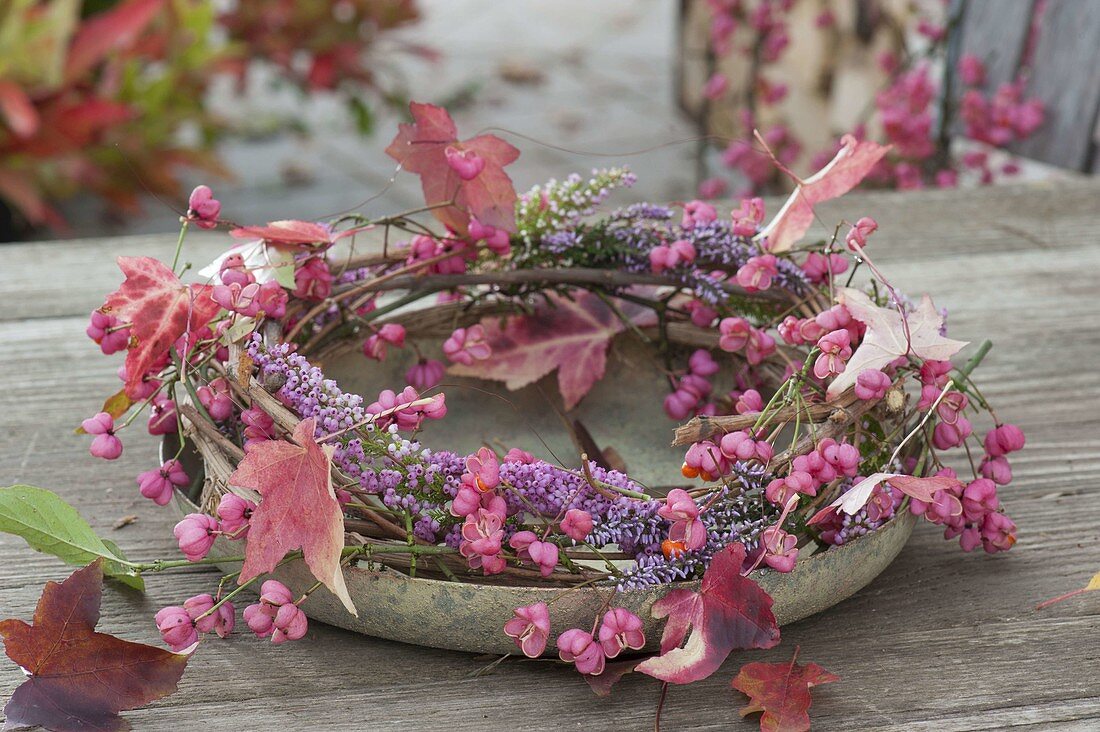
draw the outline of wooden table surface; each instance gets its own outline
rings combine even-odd
[[[871,585],[831,611],[783,629],[783,643],[773,651],[734,654],[721,671],[702,683],[669,689],[663,729],[754,729],[757,723],[737,720],[743,697],[728,686],[741,662],[788,659],[795,648],[843,678],[814,692],[812,716],[817,730],[1100,729],[1100,591],[1037,612],[1035,603],[1083,585],[1100,566],[1100,328],[1096,315],[1100,290],[1100,183],[852,196],[819,212],[824,222],[873,214],[882,225],[870,247],[897,286],[913,295],[928,291],[948,310],[951,336],[966,340],[994,339],[995,347],[976,375],[985,393],[1005,418],[1025,428],[1029,445],[1012,463],[1016,479],[1001,495],[1019,526],[1019,543],[1005,555],[965,554],[933,527],[922,523],[899,558]],[[475,675],[489,660],[369,638],[312,623],[306,640],[279,647],[236,633],[229,641],[207,640],[192,660],[176,695],[128,715],[137,729],[179,729],[196,723],[211,729],[651,730],[659,684],[646,677],[627,677],[608,699],[598,699],[572,670],[550,663],[510,660],[488,675]],[[0,486],[20,482],[51,488],[75,505],[97,530],[120,544],[132,559],[176,557],[171,514],[139,497],[133,477],[156,461],[153,438],[128,434],[124,456],[111,464],[93,459],[73,428],[117,388],[116,361],[102,357],[82,333],[89,313],[120,280],[112,256],[121,253],[171,257],[174,235],[0,246]],[[155,610],[209,589],[215,573],[196,570],[149,578],[145,596],[112,588],[106,591],[100,628],[134,640],[160,642],[152,618]],[[29,617],[45,580],[65,578],[71,569],[0,534],[0,617]],[[188,259],[208,262],[226,239],[208,237],[189,244]],[[0,665],[0,698],[6,699],[23,677],[6,659]],[[111,524],[128,513],[139,519],[118,531]]]

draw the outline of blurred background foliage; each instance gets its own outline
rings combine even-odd
[[[5,0],[0,5],[0,200],[5,205],[0,226],[9,232],[42,225],[63,232],[66,224],[54,204],[81,191],[101,197],[113,215],[133,213],[143,190],[181,205],[181,170],[192,168],[214,177],[230,175],[213,150],[216,142],[228,134],[249,134],[297,124],[293,119],[264,120],[259,128],[211,106],[208,93],[215,84],[245,85],[253,65],[264,65],[274,83],[307,94],[321,89],[341,94],[360,131],[371,131],[374,105],[402,103],[406,96],[397,80],[377,71],[371,50],[386,31],[418,20],[418,10],[413,0],[237,0],[215,4],[206,0]],[[399,50],[430,56],[428,49],[405,43]]]

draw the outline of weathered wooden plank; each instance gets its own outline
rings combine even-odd
[[[1049,0],[1044,12],[1030,77],[1027,86],[1028,93],[1044,100],[1047,119],[1035,135],[1012,146],[1013,150],[1021,155],[1075,170],[1090,171],[1093,151],[1093,133],[1100,103],[1100,4],[1075,0]]]
[[[961,32],[961,52],[975,55],[985,65],[986,71],[985,89],[991,91],[1003,83],[1013,81],[1018,71],[1028,36],[1035,0],[962,0],[964,5]],[[956,75],[955,89],[962,88],[957,79],[957,70],[954,70]]]
[[[920,526],[900,558],[870,586],[830,612],[784,629],[784,644],[768,653],[739,655],[705,683],[671,689],[664,713],[665,729],[753,729],[756,723],[736,721],[742,697],[727,686],[740,661],[787,659],[797,643],[802,655],[842,675],[843,681],[814,693],[814,728],[880,730],[1091,729],[1100,721],[1100,691],[1097,679],[1100,592],[1036,613],[1034,603],[1083,584],[1100,563],[1100,373],[1090,367],[1100,353],[1100,331],[1091,327],[1100,260],[1098,184],[1067,188],[1035,187],[852,197],[822,211],[824,221],[874,214],[881,224],[870,251],[901,288],[915,295],[927,289],[948,309],[952,335],[968,340],[991,334],[997,344],[976,376],[988,398],[1028,432],[1028,448],[1012,461],[1017,480],[1002,496],[1020,526],[1020,543],[1005,556],[965,555],[930,526]],[[490,660],[365,638],[313,624],[307,641],[277,648],[237,633],[228,641],[203,644],[175,696],[129,715],[137,729],[178,729],[182,719],[202,719],[214,728],[287,729],[651,729],[658,685],[646,678],[627,678],[609,700],[597,699],[573,673],[547,662],[508,661],[504,672],[473,678]],[[31,291],[24,307],[31,312],[48,296],[69,316],[0,321],[0,486],[19,480],[55,488],[135,558],[175,556],[170,515],[137,495],[132,476],[152,464],[155,442],[145,434],[125,434],[126,451],[116,463],[98,462],[86,454],[87,439],[71,434],[72,426],[118,384],[111,359],[105,359],[82,337],[87,302],[69,303],[108,290],[118,276],[108,267],[71,294]],[[196,569],[179,575],[150,578],[148,595],[109,590],[104,597],[103,628],[134,639],[155,643],[154,610],[208,589],[216,574]],[[44,579],[63,577],[69,570],[8,536],[0,536],[0,616],[29,616]],[[14,264],[27,278],[55,277],[47,259],[24,260],[14,246]],[[0,666],[0,697],[6,697],[23,678],[12,665]],[[118,516],[133,513],[140,520],[116,532],[109,528]],[[53,263],[62,261],[77,244],[55,245]],[[69,271],[77,274],[93,264],[89,256]]]

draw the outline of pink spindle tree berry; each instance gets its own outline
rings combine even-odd
[[[799,470],[794,470],[785,477],[772,480],[766,488],[765,493],[767,499],[776,505],[784,506],[794,494],[816,495],[818,484],[809,473]]]
[[[638,616],[624,608],[612,608],[605,613],[598,633],[599,643],[606,658],[615,658],[625,649],[638,650],[644,647],[645,641],[642,621]]]
[[[719,348],[728,352],[736,352],[742,350],[748,342],[752,328],[748,321],[740,317],[730,317],[722,320],[719,324]]]
[[[742,288],[751,293],[769,289],[773,279],[778,273],[777,258],[771,254],[752,257],[742,266],[738,270],[736,274],[736,281]]]
[[[257,507],[255,503],[232,493],[226,493],[221,498],[216,511],[219,519],[222,533],[229,539],[236,540],[246,538],[251,517]]]
[[[440,361],[433,359],[421,359],[408,369],[405,375],[406,382],[420,393],[436,386],[441,382],[445,373],[445,365]]]
[[[93,456],[108,460],[118,459],[124,449],[121,442],[114,432],[114,421],[110,414],[101,411],[93,417],[82,421],[81,426],[85,432],[95,436],[88,450]]]
[[[308,627],[308,621],[304,613],[295,603],[289,588],[275,580],[267,580],[261,587],[260,601],[245,608],[243,616],[250,629],[257,637],[263,638],[271,636],[273,644],[281,644],[287,641],[298,640],[304,636]]]
[[[987,434],[984,443],[986,453],[992,457],[1000,457],[1022,449],[1025,445],[1026,441],[1023,431],[1014,424],[1000,424]]]
[[[700,511],[693,498],[684,489],[673,489],[666,495],[666,504],[658,509],[658,515],[673,523],[669,530],[669,539],[673,541],[682,541],[688,550],[693,551],[701,549],[706,543],[707,532],[705,526],[699,517]]]
[[[504,229],[482,224],[476,217],[472,217],[468,227],[468,234],[473,241],[484,241],[487,249],[500,256],[507,256],[511,250],[511,244],[508,231]]]
[[[190,513],[174,526],[173,532],[178,541],[180,550],[188,560],[193,562],[203,559],[209,552],[219,532],[219,524],[215,518],[206,514]]]
[[[481,568],[486,576],[503,572],[507,562],[501,554],[501,543],[503,538],[502,517],[495,513],[480,508],[476,513],[468,515],[462,527],[461,534],[462,539],[459,548],[460,554],[467,559],[468,566],[473,569]]]
[[[196,391],[200,402],[214,421],[223,421],[232,416],[234,407],[230,392],[229,384],[224,377],[218,377],[206,385],[200,386]]]
[[[143,472],[136,477],[141,495],[161,506],[167,505],[171,500],[173,492],[176,487],[182,488],[190,483],[190,479],[177,459],[172,459],[165,463],[159,468]]]
[[[205,185],[199,185],[193,189],[189,197],[187,219],[200,228],[211,229],[216,227],[221,208],[220,202],[213,197],[212,189]]]
[[[161,634],[162,638],[172,651],[180,652],[195,644],[199,639],[199,634],[191,617],[185,608],[178,606],[169,606],[158,611],[154,617],[158,630]]]
[[[848,260],[842,255],[833,253],[827,256],[817,252],[811,252],[801,266],[802,270],[811,283],[822,284],[842,273],[848,269]]]
[[[465,463],[467,472],[473,477],[473,481],[479,491],[485,492],[493,490],[500,485],[499,468],[499,462],[495,453],[487,447],[480,447],[477,452],[467,457]]]
[[[313,301],[325,300],[331,294],[333,279],[334,279],[327,262],[323,257],[313,256],[299,263],[295,271],[295,288],[293,293],[296,297]]]
[[[762,541],[764,549],[764,563],[779,572],[786,573],[793,570],[797,560],[797,537],[783,530],[777,526],[772,526],[765,529],[762,534]]]
[[[365,356],[374,360],[383,361],[386,356],[388,344],[399,348],[403,348],[407,331],[401,324],[391,323],[384,325],[376,332],[366,339],[362,349]]]
[[[889,376],[879,369],[864,369],[857,377],[854,387],[854,393],[860,400],[879,400],[884,397],[892,382]]]
[[[166,396],[158,395],[153,400],[147,427],[149,434],[156,436],[177,433],[179,424],[176,413],[175,402]]]
[[[589,675],[598,675],[602,673],[605,667],[606,658],[602,645],[597,641],[590,632],[575,628],[562,632],[557,639],[560,660],[574,663],[577,671],[582,674]]]
[[[551,628],[549,614],[547,606],[543,601],[531,605],[514,608],[514,617],[505,623],[504,632],[515,640],[517,646],[528,658],[538,658],[545,650]]]
[[[741,430],[723,435],[719,443],[722,454],[731,461],[745,461],[754,459],[766,464],[772,459],[774,452],[772,445],[765,440],[756,441],[747,430]]]
[[[444,150],[444,156],[448,166],[464,181],[470,181],[474,179],[485,169],[486,161],[475,150],[461,149],[454,145],[449,145]]]
[[[183,606],[194,623],[195,628],[202,633],[215,632],[220,638],[226,638],[232,631],[235,625],[235,610],[232,602],[224,602],[212,612],[216,602],[210,594],[200,594],[190,598],[184,602]]]
[[[861,249],[866,246],[868,237],[876,231],[878,227],[877,221],[870,217],[861,217],[850,229],[846,237],[846,243],[849,249],[857,252]]]
[[[820,380],[843,372],[852,353],[850,332],[845,329],[831,331],[818,340],[817,346],[821,351],[814,364],[813,373]]]
[[[717,218],[717,211],[714,206],[704,201],[694,200],[685,203],[683,215],[681,222],[682,228],[689,229],[697,226],[714,222]]]
[[[568,509],[560,524],[560,530],[567,536],[576,542],[583,542],[592,530],[594,525],[593,517],[589,512],[581,509]]]
[[[484,327],[479,323],[466,328],[457,328],[443,344],[442,349],[445,355],[453,362],[468,366],[479,360],[487,360],[492,354],[492,349],[486,338]]]
[[[86,335],[98,344],[105,355],[109,355],[124,350],[128,347],[130,336],[130,328],[120,324],[116,317],[97,310],[92,312],[89,325],[86,329]]]
[[[247,452],[254,444],[275,438],[276,434],[272,417],[258,407],[250,407],[241,412],[241,420],[245,427],[243,432],[245,439],[244,447]]]
[[[553,543],[540,541],[535,533],[531,531],[519,531],[510,538],[509,545],[514,549],[521,560],[528,560],[537,565],[543,577],[547,577],[552,574],[558,562],[559,548]]]

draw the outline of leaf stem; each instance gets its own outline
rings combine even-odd
[[[171,267],[174,273],[178,263],[184,241],[189,224],[188,220],[184,220],[181,227]]]

